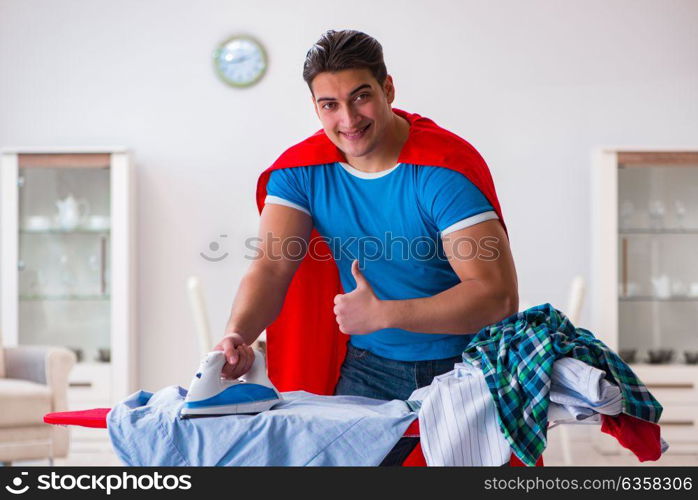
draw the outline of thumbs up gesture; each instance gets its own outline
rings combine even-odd
[[[341,332],[347,334],[366,334],[385,327],[383,323],[383,301],[378,299],[368,281],[359,269],[358,260],[353,260],[351,270],[357,284],[355,289],[349,293],[336,295],[334,299],[334,312]]]

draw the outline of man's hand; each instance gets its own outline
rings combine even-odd
[[[227,362],[223,366],[221,374],[223,378],[232,379],[236,379],[249,371],[254,361],[255,357],[252,348],[245,344],[244,340],[238,333],[229,333],[212,349],[224,351]]]
[[[334,299],[334,312],[341,332],[347,334],[366,334],[383,328],[383,314],[382,301],[377,298],[368,282],[359,269],[357,259],[352,264],[351,271],[358,286],[350,293],[336,295]]]

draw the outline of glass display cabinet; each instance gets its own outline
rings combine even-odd
[[[673,151],[606,149],[595,152],[593,164],[592,203],[592,276],[591,297],[593,322],[592,331],[626,360],[665,408],[660,424],[673,452],[698,452],[698,150]]]
[[[2,241],[1,329],[3,345],[62,345],[75,351],[78,361],[71,375],[69,397],[71,406],[82,408],[89,404],[109,405],[135,391],[134,320],[134,197],[132,167],[128,151],[121,149],[60,151],[2,151],[0,226]]]

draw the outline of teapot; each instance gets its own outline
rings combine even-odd
[[[58,213],[56,217],[58,225],[61,229],[67,230],[71,230],[83,223],[89,212],[89,205],[87,201],[83,199],[76,200],[71,193],[66,199],[56,201],[56,205],[58,209]]]

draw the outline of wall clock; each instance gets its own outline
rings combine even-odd
[[[215,69],[220,79],[229,85],[236,87],[248,87],[258,82],[265,73],[267,66],[267,56],[262,44],[252,37],[247,35],[235,35],[221,43],[215,50],[213,56]]]

